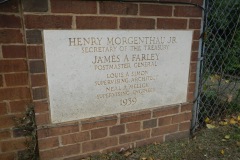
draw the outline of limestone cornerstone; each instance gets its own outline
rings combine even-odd
[[[142,30],[137,31],[129,30],[77,30],[73,31],[61,30],[44,30],[44,39],[49,91],[49,96],[52,122],[56,123],[87,118],[143,109],[183,103],[187,102],[187,95],[188,83],[192,37],[192,31]]]

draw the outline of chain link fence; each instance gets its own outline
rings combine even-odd
[[[205,12],[204,25],[202,37],[203,44],[202,45],[199,79],[198,94],[196,103],[195,114],[193,118],[193,127],[196,128],[204,125],[204,121],[207,117],[213,120],[221,119],[227,115],[235,113],[240,111],[240,0],[205,0]]]

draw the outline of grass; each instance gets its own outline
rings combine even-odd
[[[196,133],[196,134],[192,139],[188,139],[170,142],[166,142],[161,144],[154,144],[142,147],[129,150],[123,153],[115,153],[115,152],[107,154],[103,154],[86,158],[84,160],[240,160],[240,129],[239,125],[227,125],[229,126],[224,126],[216,128],[210,129],[203,129]]]

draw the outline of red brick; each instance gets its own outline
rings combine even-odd
[[[0,43],[22,43],[23,41],[23,36],[20,30],[16,29],[0,29]]]
[[[91,16],[81,16],[76,18],[76,22],[77,28],[82,29],[116,29],[117,27],[117,18],[115,17],[111,17],[95,16],[97,17]]]
[[[190,19],[189,24],[189,29],[201,29],[201,19]]]
[[[199,7],[187,6],[175,6],[174,15],[174,16],[179,17],[202,17],[202,9],[198,8]]]
[[[23,99],[29,99],[31,97],[29,88],[23,87],[20,87],[16,88],[6,88],[0,89],[0,100],[8,100]]]
[[[0,105],[0,115],[8,114],[7,113],[7,104],[3,102],[1,102]]]
[[[1,116],[0,119],[0,128],[9,128],[14,126],[15,125],[15,121],[14,118],[16,118],[12,115],[4,115],[6,116]]]
[[[47,138],[38,140],[38,146],[40,150],[45,149],[43,150],[47,149],[57,147],[59,146],[59,142],[58,137],[50,137],[52,138]]]
[[[188,91],[190,92],[194,92],[195,90],[195,83],[189,83],[188,86]]]
[[[0,60],[0,72],[18,72],[27,71],[27,65],[26,60]]]
[[[11,138],[11,132],[9,131],[0,131],[0,141],[3,140],[5,140]]]
[[[33,60],[35,61],[31,61],[29,62],[30,70],[31,73],[44,73],[45,72],[45,68],[44,61],[40,60]]]
[[[168,117],[159,118],[158,121],[158,126],[163,126],[170,125],[172,122],[172,116],[168,116]]]
[[[180,123],[185,121],[189,121],[192,117],[192,113],[190,112],[186,112],[181,114],[175,115],[173,116],[172,121],[173,125],[175,123]]]
[[[189,130],[187,131],[189,131],[191,126],[191,122],[189,120],[188,122],[180,123],[179,126],[179,131]]]
[[[120,28],[123,29],[154,29],[155,27],[155,21],[154,19],[142,18],[120,18]]]
[[[140,127],[141,123],[139,122],[132,122],[134,123],[130,123],[126,124],[126,126],[127,132],[131,132],[140,131]]]
[[[187,96],[187,102],[188,102],[192,103],[195,99],[194,93],[193,92],[189,92]]]
[[[26,15],[25,18],[25,22],[26,28],[37,29],[54,29],[59,28],[66,29],[70,29],[72,24],[72,17],[70,16],[63,16],[45,15]]]
[[[144,131],[136,132],[128,134],[123,135],[119,137],[119,142],[120,144],[132,142],[139,140],[142,140],[150,137],[150,130],[146,130]]]
[[[40,86],[44,86],[48,83],[47,82],[45,74],[38,74],[36,75],[31,75],[31,83],[32,87]]]
[[[160,136],[156,137],[143,140],[142,141],[136,142],[136,147],[139,147],[151,144],[156,143],[162,143],[163,141],[163,136]]]
[[[65,135],[61,137],[61,141],[63,145],[72,144],[82,142],[89,140],[90,140],[90,135],[88,131],[84,132],[83,132],[71,134]]]
[[[158,18],[157,21],[157,28],[160,29],[186,29],[187,27],[187,19],[178,19],[162,18]]]
[[[47,12],[48,10],[48,0],[40,0],[42,1],[34,0],[26,0],[22,1],[22,4],[24,12]]]
[[[3,81],[3,77],[4,76],[0,75],[0,87],[3,87],[4,83]]]
[[[86,2],[88,1],[71,0],[51,0],[51,11],[54,13],[69,13],[86,14],[96,14],[97,12],[97,3],[92,1]]]
[[[182,131],[184,132],[179,132],[166,135],[165,137],[165,141],[171,141],[179,139],[189,138],[190,134],[190,132],[188,131]]]
[[[43,114],[39,114],[35,116],[36,120],[36,124],[39,125],[49,124],[50,123],[49,114],[50,113],[41,113]]]
[[[30,100],[22,100],[18,101],[14,101],[10,102],[10,109],[11,113],[15,113],[19,112],[23,113],[26,109],[27,106],[30,102]]]
[[[197,70],[197,63],[196,62],[192,62],[190,65],[190,68],[191,72],[196,72]]]
[[[170,115],[175,114],[179,112],[179,106],[169,106],[169,107],[157,109],[153,110],[153,117],[158,117]]]
[[[18,0],[11,0],[9,1],[8,1],[4,3],[3,2],[0,6],[0,11],[3,12],[18,12],[19,11],[18,4]]]
[[[11,15],[0,15],[0,28],[21,28],[21,21],[19,16]]]
[[[192,46],[192,51],[198,51],[199,49],[199,41],[193,41]]]
[[[153,137],[157,136],[171,133],[179,131],[178,130],[178,124],[176,124],[174,125],[163,126],[161,127],[152,129],[152,137]]]
[[[190,82],[196,82],[196,73],[191,72],[190,77]]]
[[[193,105],[194,104],[189,103],[191,104],[186,104],[181,106],[181,112],[187,112],[192,111]]]
[[[115,135],[121,134],[125,133],[125,125],[118,125],[116,126],[110,127],[109,132],[110,130],[110,136]]]
[[[0,143],[2,152],[6,152],[11,151],[18,150],[22,149],[21,150],[25,149],[26,145],[25,147],[25,140],[26,142],[25,138],[20,138],[22,139],[17,139],[5,141],[3,141]]]
[[[3,58],[26,58],[26,47],[22,45],[10,45],[8,46],[2,46],[2,50]]]
[[[5,74],[5,82],[7,86],[13,86],[24,85],[28,85],[28,74],[26,73],[16,73],[14,74]]]
[[[36,88],[32,89],[33,100],[47,99],[45,98],[47,98],[47,94],[46,87],[42,87],[40,88]]]
[[[194,40],[199,40],[201,35],[200,32],[200,30],[194,30],[193,39]]]
[[[26,30],[26,36],[27,44],[42,44],[42,40],[43,42],[42,37],[42,31],[40,30]]]
[[[14,160],[17,159],[16,153],[13,152],[10,152],[10,153],[2,153],[0,154],[0,158],[1,160]],[[1,6],[1,5],[0,5]],[[1,7],[0,8],[1,8]]]
[[[31,59],[43,59],[43,47],[41,46],[28,46],[27,48],[28,58]]]
[[[107,117],[93,118],[88,120],[84,120],[80,123],[82,124],[81,129],[84,130],[88,130],[96,128],[104,127],[108,126],[112,126],[116,124],[117,122],[117,116],[111,116]]]
[[[192,62],[197,62],[198,60],[198,52],[192,52],[191,59]]]
[[[198,52],[194,51],[191,53],[191,63],[197,63],[199,58],[198,57]],[[195,72],[196,72],[196,71],[195,70]]]
[[[127,3],[111,2],[103,2],[101,3],[100,4],[100,14],[106,14],[123,15],[137,15],[138,11],[138,5],[136,4]]]
[[[140,15],[145,16],[172,16],[172,6],[161,5],[153,4],[140,4]]]
[[[203,5],[203,0],[191,0],[191,2],[197,4],[201,6]]]
[[[44,112],[49,111],[48,104],[49,103],[45,101],[41,101],[39,102],[34,102],[34,107],[35,105],[34,110],[35,108],[35,113],[40,113]]]
[[[138,112],[126,113],[121,114],[120,119],[120,123],[124,123],[138,121],[149,119],[151,118],[151,111],[142,111]]]
[[[101,129],[97,129],[91,130],[91,139],[96,139],[106,137],[108,133],[108,129],[106,128],[99,128]]]
[[[61,147],[58,148],[45,151],[40,151],[40,159],[44,159],[42,160],[49,159],[60,158],[76,154],[80,153],[80,145],[78,144],[74,145],[73,145]]]
[[[108,148],[106,147],[114,146],[118,144],[118,140],[117,137],[109,137],[111,138],[106,138],[98,140],[91,141],[87,142],[84,142],[82,145],[82,151],[83,153],[87,152],[94,151],[101,149]]]
[[[156,127],[157,125],[157,119],[150,119],[152,120],[143,121],[143,129],[152,128]]]
[[[69,126],[62,126],[50,128],[47,128],[38,130],[38,138],[41,138],[54,136],[67,134],[77,132],[79,132],[79,128],[78,124],[72,124],[70,125],[69,123]]]

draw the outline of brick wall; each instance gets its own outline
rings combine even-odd
[[[43,0],[39,1],[33,0],[11,0],[0,5],[0,159],[16,159],[18,153],[25,149],[24,144],[25,139],[21,135],[14,127],[13,117],[18,117],[25,110],[26,104],[31,102],[35,103],[36,118],[38,129],[39,146],[41,159],[78,159],[85,156],[101,152],[118,151],[123,148],[135,147],[155,142],[160,142],[189,136],[190,122],[192,116],[191,112],[195,86],[197,59],[201,24],[202,10],[197,7],[189,5],[169,4],[133,3],[81,1],[77,0]],[[55,125],[51,124],[49,111],[47,86],[42,31],[45,29],[189,29],[194,30],[194,32],[188,94],[188,103],[145,110],[93,118]],[[174,0],[177,2],[192,2],[202,5],[202,0]]]
[[[14,0],[4,4],[0,4],[0,159],[4,160],[13,159],[17,156],[17,152],[25,148],[24,141],[25,143],[25,138],[21,136],[15,128],[14,130],[14,117],[20,116],[22,112],[24,112],[26,104],[31,101],[31,95],[28,68],[28,61],[25,42],[24,27],[21,10],[18,1]]]

